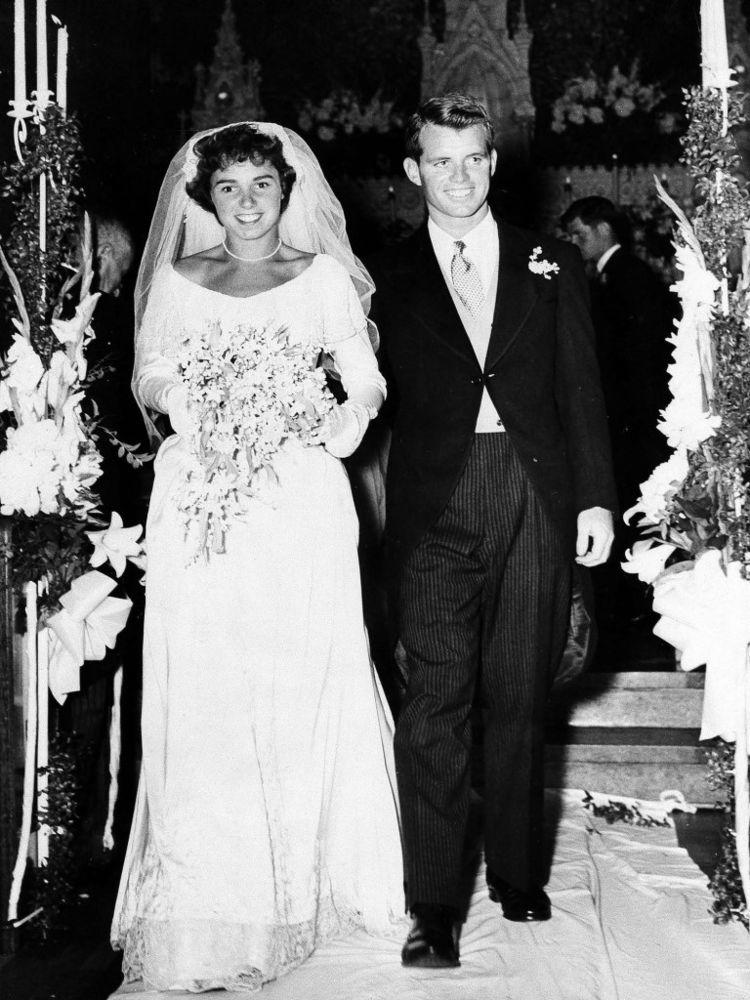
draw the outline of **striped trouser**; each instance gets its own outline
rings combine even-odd
[[[403,822],[407,907],[417,902],[461,906],[461,869],[470,793],[470,711],[477,693],[484,711],[485,854],[492,872],[521,889],[544,882],[542,823],[543,781],[543,714],[550,675],[563,648],[569,612],[571,561],[551,520],[539,501],[506,434],[476,434],[467,465],[445,510],[412,552],[403,568],[399,590],[399,628],[409,665],[409,687],[396,729],[395,750]]]

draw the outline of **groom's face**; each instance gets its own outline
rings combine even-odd
[[[495,150],[487,150],[484,130],[478,124],[461,130],[429,124],[421,130],[420,141],[422,152],[418,162],[408,157],[403,163],[409,180],[423,188],[429,214],[438,225],[450,231],[459,228],[470,228],[487,212],[487,200],[491,177],[495,170],[497,154]]]

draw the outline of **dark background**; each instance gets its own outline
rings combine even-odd
[[[210,62],[225,0],[49,0],[48,10],[68,25],[70,32],[69,107],[80,119],[86,153],[85,186],[93,201],[109,207],[133,229],[137,243],[143,237],[166,164],[180,144],[179,113],[191,110],[195,86],[194,65]],[[245,56],[259,59],[262,69],[261,95],[268,119],[296,127],[297,109],[305,98],[320,99],[336,87],[349,87],[367,98],[377,91],[408,112],[419,97],[420,58],[417,42],[424,11],[423,0],[233,0]],[[699,80],[698,0],[526,0],[527,17],[535,35],[530,67],[537,112],[536,160],[549,158],[545,143],[549,104],[560,92],[565,80],[590,68],[606,73],[617,61],[625,71],[638,56],[642,81],[658,80],[668,92],[671,104],[679,109],[680,89]],[[6,0],[0,6],[0,103],[12,96],[13,3]],[[27,0],[27,75],[32,79],[34,2]],[[440,35],[444,15],[442,0],[432,0],[429,6],[433,28]],[[0,139],[0,156],[12,156],[10,119]],[[54,79],[54,28],[50,30],[51,87]],[[509,0],[511,26],[517,15],[519,0]]]

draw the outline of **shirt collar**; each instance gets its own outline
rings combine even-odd
[[[497,224],[492,214],[489,210],[484,217],[467,233],[460,237],[456,237],[448,233],[430,218],[428,220],[428,230],[436,252],[448,253],[453,254],[455,244],[459,239],[465,244],[469,256],[473,258],[475,254],[485,250],[497,237]]]
[[[601,274],[607,263],[617,250],[621,248],[621,244],[617,243],[607,249],[600,257],[597,262],[596,267],[598,273]]]

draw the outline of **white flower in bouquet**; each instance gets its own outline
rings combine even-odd
[[[599,83],[594,73],[590,73],[588,77],[582,80],[580,84],[580,92],[583,99],[587,101],[592,101],[599,95]]]
[[[74,315],[68,319],[52,318],[51,327],[58,341],[68,347],[70,360],[74,362],[81,380],[85,379],[87,371],[87,364],[84,351],[86,344],[93,339],[94,335],[90,325],[100,293],[89,294],[76,306]]]
[[[129,559],[134,560],[140,558],[143,553],[143,547],[139,539],[142,533],[142,528],[140,524],[130,527],[124,527],[123,521],[118,512],[112,511],[109,526],[103,530],[86,533],[94,548],[89,561],[92,566],[97,567],[108,561],[112,566],[117,577],[121,576]]]
[[[666,437],[671,448],[685,448],[692,451],[696,450],[701,443],[714,435],[721,424],[721,417],[701,410],[696,411],[695,407],[678,396],[669,405],[664,411],[663,418],[658,424],[658,428]]]
[[[29,516],[35,516],[41,512],[50,514],[58,512],[58,497],[60,489],[61,471],[58,461],[59,431],[52,419],[26,422],[19,427],[8,429],[6,449],[0,455],[0,513],[8,516],[19,511]]]
[[[82,442],[78,441],[74,459],[69,465],[65,466],[61,483],[63,497],[75,508],[80,517],[92,510],[96,505],[90,496],[89,491],[102,474],[101,456],[93,441],[87,439]]]
[[[39,356],[26,338],[16,332],[11,346],[7,353],[7,373],[6,377],[9,388],[16,390],[22,396],[32,394],[38,387],[44,373],[44,366]]]
[[[78,379],[77,372],[63,351],[56,351],[51,355],[48,371],[45,375],[45,382],[47,405],[56,413],[61,413],[69,394],[70,389]]]
[[[632,548],[626,551],[625,561],[621,563],[622,569],[627,573],[637,575],[640,580],[647,584],[652,584],[663,571],[667,560],[678,547],[672,543],[656,542],[652,539],[643,539],[635,542]]]
[[[15,333],[12,344],[7,353],[5,367],[2,378],[3,391],[0,397],[0,410],[13,410],[17,422],[28,420],[36,421],[45,415],[45,389],[44,385],[45,369],[41,359],[24,335]]]
[[[586,116],[584,106],[576,103],[569,106],[567,115],[568,119],[572,124],[579,125],[585,124]]]
[[[636,107],[635,103],[630,97],[622,96],[612,103],[613,110],[618,117],[625,118],[630,116],[635,111]]]
[[[177,365],[188,392],[188,406],[196,421],[191,443],[193,455],[184,490],[178,501],[196,557],[224,551],[226,534],[233,520],[246,514],[248,498],[271,499],[276,477],[273,461],[286,441],[295,439],[304,445],[316,443],[314,433],[334,404],[323,370],[316,366],[320,346],[291,344],[284,328],[272,325],[257,327],[241,324],[228,330],[215,324],[187,339]]]
[[[626,522],[638,513],[642,515],[641,524],[658,524],[667,517],[667,506],[686,479],[689,469],[687,450],[680,449],[658,466],[641,486],[641,496],[637,503],[624,513],[623,517]]]

